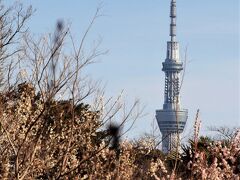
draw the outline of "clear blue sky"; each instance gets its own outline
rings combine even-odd
[[[191,129],[197,108],[200,108],[203,133],[208,126],[240,126],[239,84],[240,79],[239,68],[240,70],[239,59],[239,0],[177,0],[177,11],[178,15],[177,26],[177,38],[181,46],[181,56],[184,57],[184,49],[188,46],[188,60],[182,93],[182,103],[185,108],[189,109],[189,116],[187,128],[187,132]],[[107,55],[101,58],[101,62],[90,67],[88,73],[92,75],[95,79],[100,79],[107,84],[106,92],[110,96],[116,96],[123,88],[127,98],[127,102],[131,103],[136,97],[141,99],[142,104],[146,105],[145,112],[149,114],[138,121],[135,125],[133,130],[128,136],[135,137],[151,130],[151,124],[154,118],[155,109],[162,108],[163,100],[164,74],[161,70],[162,66],[161,63],[165,60],[166,52],[166,42],[169,38],[169,6],[170,0],[102,0],[103,6],[102,12],[106,15],[98,20],[95,24],[92,30],[89,38],[89,42],[99,36],[103,37],[102,49],[109,49],[110,51]],[[72,30],[76,38],[81,37],[82,34],[100,1],[94,0],[21,0],[25,4],[32,4],[37,11],[30,21],[30,28],[35,34],[39,34],[47,32],[53,32],[57,19],[63,19],[72,23]]]

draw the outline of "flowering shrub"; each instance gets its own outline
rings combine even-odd
[[[1,95],[1,120],[0,149],[1,153],[0,158],[2,160],[0,173],[9,178],[14,176],[12,175],[16,173],[16,166],[20,176],[27,173],[28,177],[47,177],[47,178],[59,176],[59,173],[65,173],[69,171],[72,173],[76,172],[80,173],[78,168],[73,170],[69,167],[80,167],[80,162],[84,160],[84,157],[90,156],[97,151],[99,147],[95,145],[98,140],[96,129],[99,127],[98,116],[98,112],[89,111],[89,106],[82,104],[72,108],[71,101],[60,101],[50,100],[47,102],[43,102],[43,100],[35,94],[34,88],[29,84],[20,84],[16,89]]]
[[[240,171],[240,145],[239,136],[240,132],[238,131],[234,139],[233,138],[229,144],[230,145],[224,145],[224,143],[220,141],[213,142],[213,143],[208,145],[206,151],[196,150],[193,157],[194,159],[194,164],[192,160],[188,162],[188,166],[191,170],[194,178],[203,179],[239,179]]]
[[[152,146],[153,142],[148,139],[141,139],[134,143],[126,141],[120,143],[118,152],[110,147],[110,137],[108,131],[101,130],[101,123],[98,112],[91,111],[89,105],[85,105],[81,103],[76,106],[72,105],[71,100],[61,101],[51,100],[44,102],[40,95],[35,93],[35,90],[30,83],[22,83],[16,88],[0,95],[0,105],[1,109],[0,124],[0,175],[1,179],[27,178],[34,179],[52,179],[56,178],[63,179],[71,179],[75,178],[90,179],[173,179],[181,178],[188,179],[239,179],[240,169],[240,131],[237,132],[235,137],[227,144],[220,141],[215,142],[202,138],[198,138],[196,142],[197,146],[194,145],[195,141],[192,141],[191,146],[185,147],[184,152],[177,161],[178,170],[175,172],[170,164],[175,162],[174,158],[171,160],[159,150]]]

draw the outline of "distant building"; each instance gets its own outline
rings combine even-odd
[[[162,150],[165,154],[175,149],[180,141],[179,135],[182,133],[186,123],[188,115],[188,111],[186,109],[182,109],[180,103],[180,73],[183,69],[183,64],[180,60],[179,55],[179,44],[176,40],[176,0],[171,0],[170,16],[171,20],[170,29],[170,34],[171,40],[167,42],[167,53],[165,61],[162,63],[163,67],[162,69],[165,73],[165,83],[164,100],[163,109],[159,110],[156,110],[156,117],[160,130],[162,134]]]

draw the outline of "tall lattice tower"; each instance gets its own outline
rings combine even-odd
[[[188,115],[188,111],[186,109],[182,109],[180,105],[180,73],[183,69],[183,64],[180,60],[179,55],[179,44],[176,40],[176,0],[171,0],[170,16],[171,20],[170,29],[170,34],[171,40],[167,42],[167,56],[164,63],[162,63],[163,67],[162,69],[165,73],[165,83],[164,100],[163,109],[159,110],[156,110],[156,117],[160,130],[162,134],[162,150],[165,154],[175,149],[179,144],[180,139],[179,137],[180,133],[182,133],[186,123]]]

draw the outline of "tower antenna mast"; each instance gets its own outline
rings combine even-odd
[[[170,31],[171,40],[172,42],[176,41],[176,0],[172,0],[171,2],[170,17],[171,18]]]

